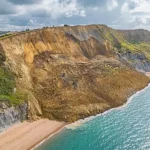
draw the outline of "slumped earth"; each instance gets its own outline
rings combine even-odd
[[[147,86],[149,82],[149,78],[145,76],[143,72],[150,72],[150,56],[149,52],[150,44],[150,32],[145,30],[121,31],[115,30],[103,25],[90,25],[88,26],[64,27],[50,28],[46,28],[38,30],[30,31],[26,33],[20,33],[1,38],[0,43],[0,59],[1,69],[0,80],[4,83],[2,86],[7,88],[7,84],[10,90],[11,91],[2,93],[0,92],[0,108],[2,113],[0,113],[0,124],[1,128],[7,126],[24,119],[34,120],[45,117],[52,120],[70,122],[103,112],[111,108],[119,106],[123,104],[127,101],[127,98],[137,91]],[[6,70],[11,73],[8,78],[3,71]],[[6,97],[9,104],[5,101]],[[3,116],[8,119],[4,120]]]

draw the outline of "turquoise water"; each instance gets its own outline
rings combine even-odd
[[[45,142],[35,150],[150,150],[150,86],[143,91],[136,94],[131,98],[130,97],[131,102],[127,105],[121,108],[115,109],[96,117],[90,121],[82,123],[78,122],[69,126],[68,129],[65,129],[61,132]]]

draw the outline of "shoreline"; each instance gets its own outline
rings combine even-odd
[[[51,133],[47,135],[42,139],[38,141],[33,145],[26,150],[33,150],[39,146],[47,140],[58,133],[62,131],[65,127],[65,125],[60,126],[58,129],[55,130]]]
[[[103,115],[105,115],[110,112],[113,111],[117,111],[115,110],[121,109],[128,106],[128,105],[132,100],[133,98],[137,96],[141,93],[145,91],[146,89],[150,87],[150,82],[146,87],[136,92],[128,98],[126,102],[122,105],[114,108],[112,108],[103,112],[103,113],[98,114],[95,116],[91,116],[84,119],[81,119],[73,123],[71,123],[67,125],[66,125],[61,129],[57,132],[56,132],[52,135],[50,135],[50,136],[46,138],[38,144],[33,148],[31,149],[33,150],[44,143],[45,141],[50,139],[51,137],[55,135],[59,132],[65,128],[69,130],[74,130],[83,124],[88,122],[94,119]]]
[[[41,119],[36,121],[30,122],[25,121],[25,122],[17,124],[0,133],[0,149],[3,150],[8,150],[12,149],[19,150],[29,150],[34,149],[48,138],[54,135],[62,130],[66,124],[67,123],[61,122],[53,121],[46,119]]]
[[[103,113],[98,114],[95,116],[91,116],[84,119],[81,119],[73,123],[69,124],[67,124],[63,122],[51,121],[47,119],[43,119],[29,123],[30,122],[25,122],[17,124],[0,133],[0,149],[3,150],[8,150],[13,149],[18,150],[22,149],[23,150],[33,150],[37,148],[38,146],[42,145],[45,141],[50,139],[53,136],[60,132],[65,128],[71,130],[73,130],[77,128],[83,124],[92,120],[100,116],[105,115],[110,112],[113,111],[124,108],[125,107],[131,102],[133,98],[143,92],[148,88],[150,87],[150,82],[146,87],[135,93],[130,97],[127,100],[124,104],[118,107],[112,108],[103,112]]]
[[[110,112],[113,111],[120,109],[121,109],[128,106],[128,105],[132,100],[133,98],[137,96],[141,93],[145,91],[146,89],[150,87],[150,82],[146,87],[134,93],[133,92],[133,96],[132,94],[123,105],[117,107],[111,108],[107,110],[102,113],[98,114],[94,116],[86,117],[88,118],[81,119],[75,122],[65,126],[66,129],[74,130],[75,129],[83,124],[88,122],[94,119],[103,115],[105,115]]]

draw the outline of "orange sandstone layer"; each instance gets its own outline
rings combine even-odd
[[[25,122],[17,124],[5,131],[0,134],[0,150],[27,150],[32,148],[42,141],[46,138],[55,133],[64,127],[65,123],[61,122],[51,121],[47,119],[42,119],[37,121],[31,122]]]

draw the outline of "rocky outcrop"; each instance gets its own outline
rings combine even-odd
[[[146,57],[143,53],[135,52],[137,53],[129,51],[125,51],[124,53],[120,53],[118,54],[120,61],[128,63],[128,64],[138,71],[141,72],[145,73],[146,72],[150,72],[150,60],[146,58]]]
[[[21,122],[27,119],[27,104],[23,104],[19,106],[14,107],[12,106],[7,106],[7,104],[5,102],[1,102],[3,103],[0,103],[0,132],[4,130],[10,126],[16,123]]]
[[[39,30],[35,30],[27,33],[20,33],[8,38],[6,38],[0,41],[0,50],[4,52],[6,57],[6,66],[8,66],[15,75],[17,89],[28,94],[29,119],[36,119],[39,117],[46,117],[50,119],[61,120],[68,122],[70,122],[102,112],[108,109],[122,105],[130,95],[146,86],[149,82],[149,78],[143,74],[136,71],[141,69],[146,72],[149,68],[143,62],[148,60],[148,45],[143,53],[140,49],[135,49],[140,46],[129,44],[123,37],[124,34],[103,25],[92,25],[88,26],[65,27],[49,28]],[[138,66],[140,61],[142,64]]]

